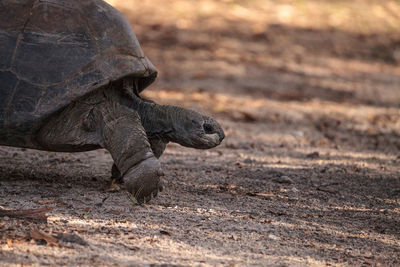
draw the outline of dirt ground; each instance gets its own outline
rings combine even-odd
[[[128,17],[146,54],[161,73],[153,86],[145,91],[146,96],[158,102],[190,107],[213,115],[223,126],[227,137],[221,146],[207,151],[194,150],[170,143],[161,159],[165,174],[165,191],[147,205],[134,206],[124,190],[110,192],[109,180],[112,159],[106,150],[69,154],[0,147],[0,207],[4,209],[35,209],[49,207],[47,221],[24,218],[0,217],[0,266],[36,265],[195,266],[348,266],[400,266],[400,35],[396,25],[400,24],[400,4],[396,1],[226,1],[109,0]]]

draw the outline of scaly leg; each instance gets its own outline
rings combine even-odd
[[[123,180],[127,188],[136,198],[140,202],[151,200],[151,196],[156,196],[159,190],[162,191],[162,183],[160,177],[163,175],[160,163],[153,154],[144,129],[141,124],[141,121],[137,112],[111,100],[100,92],[91,96],[86,99],[70,105],[57,116],[52,117],[48,123],[43,127],[38,135],[38,141],[45,149],[53,151],[66,151],[70,152],[91,150],[98,148],[104,148],[109,151],[113,159],[117,169],[122,174]]]
[[[167,144],[162,141],[163,140],[156,138],[158,139],[149,139],[150,144],[152,151],[154,155],[157,159],[160,158],[162,154],[165,150]],[[114,163],[111,170],[111,179],[112,183],[122,183],[123,181],[121,173],[118,168]]]

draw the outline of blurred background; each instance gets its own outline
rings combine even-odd
[[[159,70],[159,79],[145,95],[159,102],[182,105],[206,111],[229,121],[260,124],[259,128],[254,128],[255,141],[261,147],[267,143],[285,143],[285,133],[289,130],[292,140],[294,130],[298,133],[295,137],[308,136],[308,140],[294,140],[308,145],[318,143],[336,145],[359,145],[359,149],[370,148],[398,153],[400,125],[399,113],[400,99],[400,1],[364,0],[347,1],[301,0],[283,1],[261,0],[192,0],[107,0],[129,19],[146,54]],[[278,133],[278,139],[273,138],[274,128]],[[231,130],[231,136],[240,135]],[[267,129],[261,126],[271,124]],[[309,132],[316,129],[316,133]]]
[[[188,107],[210,114],[220,122],[227,136],[220,146],[209,150],[195,150],[170,143],[160,160],[163,165],[165,190],[147,205],[133,206],[125,191],[109,188],[112,159],[105,150],[67,154],[2,147],[0,151],[0,204],[10,208],[55,206],[49,223],[36,225],[44,232],[78,234],[91,245],[75,249],[36,245],[30,241],[26,247],[15,240],[33,229],[25,220],[0,220],[0,258],[21,264],[73,265],[160,266],[173,264],[184,266],[400,266],[400,1],[368,0],[295,0],[291,1],[255,0],[107,0],[128,18],[146,55],[159,70],[159,79],[142,94],[158,102]]]

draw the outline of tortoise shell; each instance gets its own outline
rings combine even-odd
[[[139,92],[155,80],[157,72],[151,63],[145,56],[129,23],[120,12],[101,0],[1,0],[0,6],[0,144],[5,145],[25,147],[34,147],[32,138],[44,120],[73,101],[113,81],[126,77],[140,77]]]

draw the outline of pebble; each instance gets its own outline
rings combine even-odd
[[[246,158],[243,162],[247,164],[252,164],[254,161],[252,159],[248,158]]]
[[[281,238],[272,234],[269,234],[268,237],[270,240],[275,240],[276,241],[281,239]]]
[[[320,156],[318,152],[312,152],[314,153],[310,153],[306,155],[307,158],[316,159],[314,158],[319,158],[319,156]]]

